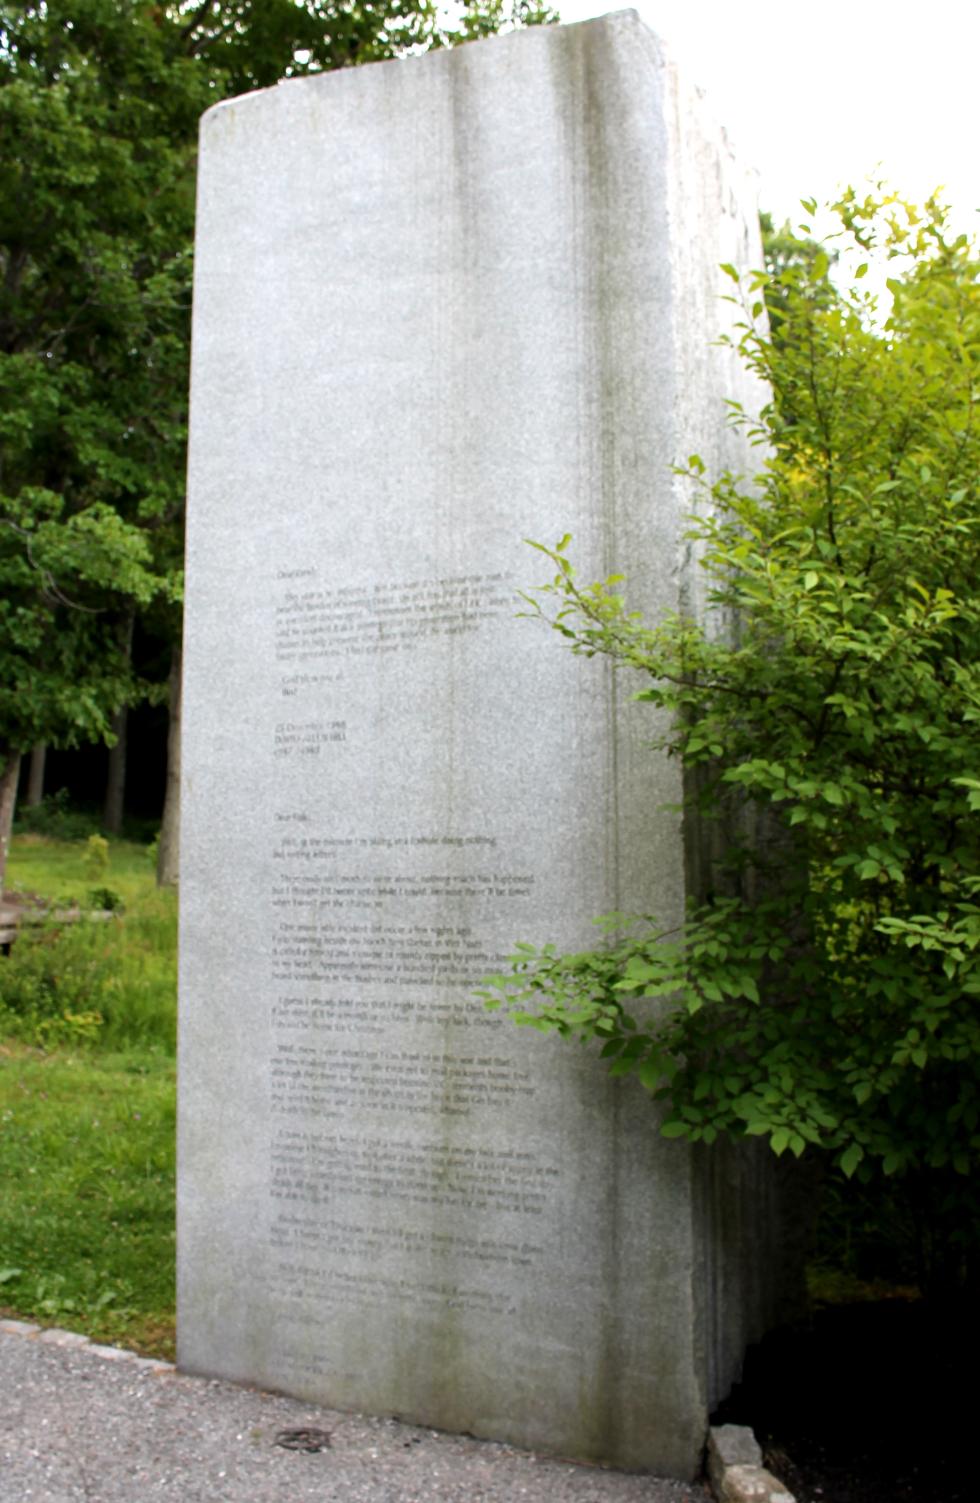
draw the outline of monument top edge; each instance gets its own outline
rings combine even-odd
[[[363,64],[356,67],[327,70],[298,77],[281,79],[276,84],[221,100],[208,108],[201,116],[201,128],[223,112],[266,100],[288,88],[334,86],[355,76],[376,75],[378,70],[399,67],[406,63],[444,66],[464,54],[472,55],[472,50],[525,44],[528,39],[544,40],[592,29],[629,30],[642,34],[668,61],[669,53],[662,38],[650,28],[634,7],[624,7],[578,22],[529,27],[464,43],[454,48],[433,49],[424,53]]]

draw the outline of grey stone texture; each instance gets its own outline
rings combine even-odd
[[[761,1449],[751,1429],[746,1426],[728,1424],[720,1426],[712,1426],[709,1431],[707,1456],[709,1476],[717,1488],[720,1481],[720,1476],[725,1467],[736,1465],[761,1466],[763,1461]]]
[[[658,1138],[651,1104],[637,1084],[610,1082],[591,1057],[483,1011],[472,991],[522,939],[578,947],[596,942],[591,918],[617,908],[679,919],[687,884],[675,768],[647,750],[657,722],[604,663],[573,658],[544,626],[519,618],[520,593],[551,573],[524,542],[571,534],[582,580],[624,570],[632,602],[652,614],[698,604],[697,571],[681,533],[695,498],[670,467],[698,451],[713,470],[753,463],[725,423],[723,398],[760,399],[730,353],[711,345],[731,317],[719,263],[758,264],[754,204],[722,138],[632,11],[576,26],[528,31],[447,52],[289,83],[217,106],[202,122],[189,477],[182,856],[178,1282],[180,1366],[360,1411],[686,1479],[699,1469],[708,1418],[771,1307],[772,1189],[756,1158],[702,1154]]]
[[[764,1468],[762,1451],[751,1429],[745,1426],[724,1425],[710,1427],[707,1448],[707,1475],[717,1503],[795,1503],[793,1496],[777,1478]]]

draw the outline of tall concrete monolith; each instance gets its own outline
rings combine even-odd
[[[658,1139],[651,1102],[634,1082],[610,1082],[590,1055],[514,1027],[473,1000],[474,985],[522,940],[594,943],[593,917],[616,908],[679,917],[687,889],[676,768],[647,750],[654,725],[601,663],[572,658],[545,627],[520,618],[520,594],[548,573],[525,542],[574,534],[573,557],[584,579],[624,570],[632,599],[652,615],[698,600],[682,530],[692,498],[670,467],[697,450],[713,467],[748,464],[725,420],[723,398],[758,399],[730,355],[712,345],[727,318],[719,263],[758,258],[754,211],[725,143],[635,13],[525,32],[432,55],[295,81],[218,105],[202,122],[194,326],[184,702],[179,1221],[180,1364],[319,1401],[562,1454],[689,1478],[698,1466],[708,1415],[765,1315],[769,1190],[747,1163]]]

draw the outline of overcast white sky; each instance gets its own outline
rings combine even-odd
[[[687,77],[706,91],[715,117],[726,127],[740,159],[760,174],[760,204],[780,221],[804,217],[797,207],[800,197],[832,198],[840,185],[863,183],[879,170],[905,196],[919,201],[942,183],[960,229],[980,231],[980,7],[975,0],[910,4],[904,0],[821,0],[820,4],[788,0],[767,7],[719,0],[641,0],[633,7],[664,40]],[[554,0],[565,23],[627,7],[594,0]]]

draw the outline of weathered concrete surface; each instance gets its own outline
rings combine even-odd
[[[307,1399],[687,1478],[699,1467],[710,1404],[725,1390],[768,1302],[769,1192],[750,1161],[658,1141],[643,1092],[607,1081],[592,1060],[481,1012],[471,989],[521,939],[588,945],[593,915],[627,908],[677,920],[687,888],[674,770],[646,749],[654,725],[599,664],[571,659],[547,630],[516,618],[519,596],[543,571],[523,542],[570,533],[584,579],[626,568],[634,602],[652,613],[697,603],[697,576],[680,535],[691,498],[670,467],[698,450],[712,468],[747,462],[724,423],[723,397],[757,398],[715,339],[726,319],[720,263],[756,260],[755,212],[724,144],[633,12],[574,27],[535,30],[441,54],[295,82],[218,106],[203,121],[194,327],[185,682],[179,1253],[181,1366],[283,1389]]]

